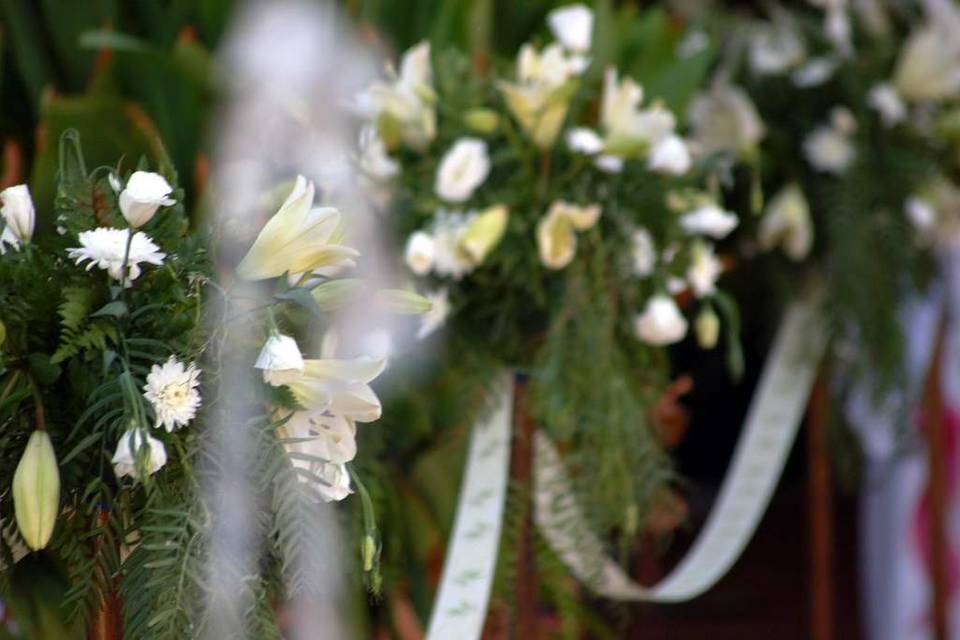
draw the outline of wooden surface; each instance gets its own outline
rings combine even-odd
[[[834,604],[836,595],[834,586],[833,557],[835,541],[833,521],[833,491],[829,456],[826,449],[826,432],[829,415],[829,397],[822,374],[815,384],[811,397],[806,424],[807,444],[807,502],[810,543],[809,555],[810,589],[810,633],[812,640],[833,640],[835,627]]]
[[[537,617],[537,582],[533,542],[534,531],[532,494],[533,440],[535,425],[529,413],[526,384],[519,375],[515,382],[515,400],[513,416],[514,430],[514,441],[511,455],[510,482],[525,502],[524,513],[517,540],[515,585],[514,622],[515,638],[526,640],[536,640],[539,636]]]

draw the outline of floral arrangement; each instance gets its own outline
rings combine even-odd
[[[186,637],[205,627],[203,572],[213,508],[200,486],[214,482],[221,469],[210,464],[212,435],[208,423],[229,408],[248,402],[253,419],[229,437],[251,437],[254,496],[270,505],[262,525],[264,566],[245,587],[251,595],[250,625],[266,638],[278,634],[273,604],[310,588],[309,569],[291,558],[310,537],[316,503],[342,500],[360,485],[347,466],[357,454],[355,425],[378,420],[382,405],[368,384],[384,370],[384,360],[370,356],[338,357],[335,333],[329,329],[315,358],[302,354],[319,328],[332,326],[330,311],[345,301],[343,281],[332,275],[352,268],[358,252],[342,243],[343,225],[338,210],[314,207],[314,185],[300,176],[233,272],[217,270],[216,229],[189,229],[181,190],[167,158],[159,157],[159,174],[140,167],[128,175],[108,166],[87,171],[75,131],[61,139],[59,183],[54,211],[35,211],[27,185],[12,186],[0,194],[4,224],[0,276],[3,313],[0,335],[0,420],[3,426],[0,483],[9,488],[0,504],[4,523],[2,553],[8,568],[28,550],[50,549],[72,580],[66,603],[87,619],[97,619],[120,594],[125,637]],[[248,400],[222,397],[218,381],[231,365],[256,393]],[[429,305],[410,293],[383,291],[375,298],[391,309],[414,314]],[[266,281],[277,284],[266,303],[257,305],[239,294],[243,281]],[[228,335],[242,326],[257,342],[225,354]],[[363,547],[365,569],[374,569],[374,529],[371,519]],[[204,321],[216,309],[223,321]]]
[[[593,47],[598,29],[627,43],[637,32],[617,33],[618,15],[607,11],[600,25],[588,7],[576,5],[556,9],[547,16],[550,38],[525,43],[512,61],[483,56],[470,59],[457,50],[434,51],[426,41],[413,47],[355,102],[365,129],[360,137],[359,163],[376,190],[384,221],[394,228],[411,281],[433,307],[420,318],[418,338],[445,346],[431,359],[438,372],[418,385],[386,381],[398,419],[444,427],[465,426],[483,406],[485,381],[509,366],[528,378],[523,410],[537,426],[561,442],[594,525],[629,542],[654,522],[676,518],[680,506],[670,487],[672,471],[665,451],[678,437],[657,412],[658,401],[670,395],[672,373],[668,347],[689,338],[707,351],[723,345],[732,375],[742,371],[737,304],[717,285],[726,268],[719,248],[738,226],[740,217],[722,204],[712,164],[684,135],[681,119],[665,99],[649,93],[611,55]],[[657,64],[655,71],[670,75],[681,65],[704,67],[704,54]],[[389,495],[394,479],[383,478],[375,493]],[[676,46],[683,34],[665,30],[661,36]],[[691,97],[695,84],[683,95],[670,97],[679,105]],[[501,557],[512,557],[509,540]],[[387,549],[395,559],[403,549]],[[639,27],[635,18],[622,23]]]
[[[719,67],[708,88],[695,97],[689,115],[693,139],[732,168],[738,161],[746,172],[728,171],[725,182],[731,198],[748,189],[744,181],[764,186],[754,192],[754,209],[759,215],[749,234],[756,240],[743,246],[742,257],[778,249],[780,257],[761,258],[772,267],[756,266],[757,272],[774,274],[792,296],[806,271],[816,270],[829,291],[825,314],[844,346],[834,354],[858,378],[868,371],[881,392],[897,382],[903,360],[898,313],[905,295],[922,287],[934,271],[934,249],[955,243],[956,122],[960,83],[957,37],[960,32],[960,11],[947,2],[892,4],[877,2],[856,4],[812,2],[793,11],[778,7],[768,20],[750,20],[727,32],[725,63]],[[763,206],[762,192],[773,194]]]

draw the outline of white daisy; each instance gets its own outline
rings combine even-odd
[[[162,425],[169,432],[186,425],[194,418],[201,403],[201,399],[198,389],[200,370],[192,363],[188,366],[171,356],[163,365],[153,365],[144,385],[144,396],[152,405],[156,414],[156,429]]]
[[[119,281],[123,279],[122,270],[129,232],[128,230],[103,227],[89,231],[81,232],[79,236],[81,247],[68,249],[68,257],[75,259],[78,266],[89,259],[88,270],[95,266],[106,270],[111,277]],[[133,236],[127,261],[128,281],[134,281],[141,273],[139,263],[148,263],[158,266],[162,265],[166,254],[159,251],[159,247],[144,232],[136,232]]]

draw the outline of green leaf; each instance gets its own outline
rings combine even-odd
[[[727,353],[726,354],[727,366],[731,376],[736,382],[742,378],[744,371],[744,359],[740,337],[740,322],[739,311],[733,298],[723,291],[717,291],[714,296],[714,300],[724,320]]]
[[[90,318],[107,316],[119,318],[128,314],[129,310],[125,302],[118,300],[116,300],[108,303],[90,315]]]
[[[89,435],[79,442],[59,463],[61,466],[67,464],[85,450],[102,438],[104,432],[100,431]]]
[[[144,53],[158,53],[148,42],[130,35],[108,30],[93,30],[81,34],[79,42],[80,47],[88,49],[105,49],[113,51],[120,51]]]
[[[28,356],[28,362],[33,376],[38,383],[44,385],[49,385],[56,381],[61,372],[61,368],[51,361],[50,355],[40,353],[33,353]]]
[[[311,293],[310,289],[303,287],[294,287],[285,291],[274,294],[274,299],[293,303],[303,308],[316,317],[322,317],[322,311],[319,305]]]

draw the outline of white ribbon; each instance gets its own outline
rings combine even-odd
[[[444,569],[427,634],[427,640],[467,640],[479,638],[485,618],[494,575],[504,508],[510,452],[513,390],[513,376],[505,373],[496,383],[495,404],[486,418],[473,427],[454,525],[447,551]]]
[[[745,548],[765,511],[795,437],[827,341],[822,320],[818,313],[819,298],[814,295],[792,305],[782,321],[717,502],[692,548],[670,575],[653,587],[644,587],[632,581],[606,553],[604,544],[588,526],[555,446],[542,431],[535,434],[535,520],[546,541],[579,580],[599,595],[616,600],[673,602],[691,599],[713,586],[731,567]],[[495,411],[474,427],[453,531],[426,640],[475,640],[481,634],[493,578],[507,483],[511,430],[512,376],[505,374],[497,386]]]
[[[695,543],[676,568],[656,586],[644,587],[634,582],[606,555],[603,543],[587,525],[555,447],[544,434],[536,437],[535,518],[544,538],[577,578],[597,594],[616,600],[674,602],[691,599],[713,586],[729,569],[742,553],[763,515],[780,476],[803,414],[826,343],[823,323],[817,312],[818,299],[808,298],[793,305],[787,312],[779,330],[750,408],[744,428],[716,503]]]

